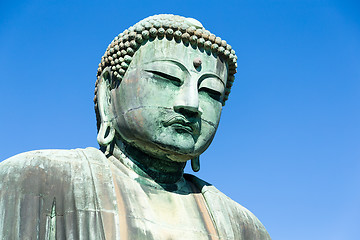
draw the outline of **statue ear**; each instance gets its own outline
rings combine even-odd
[[[113,114],[111,106],[111,92],[110,94],[111,88],[111,71],[109,67],[106,67],[102,72],[97,88],[97,104],[101,120],[100,127],[97,138],[98,143],[102,146],[106,146],[111,143],[114,138],[115,134],[115,129],[113,126]]]

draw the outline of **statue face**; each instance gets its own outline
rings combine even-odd
[[[155,39],[154,41],[146,43],[137,50],[118,88],[111,90],[112,107],[115,117],[115,128],[124,140],[146,153],[159,158],[170,159],[176,161],[186,161],[204,152],[211,142],[215,134],[219,122],[227,76],[227,64],[220,59],[192,47],[172,41]]]

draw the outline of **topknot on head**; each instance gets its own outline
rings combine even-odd
[[[188,18],[176,15],[170,14],[157,14],[159,15],[154,15],[146,18],[140,21],[133,26],[134,27],[141,26],[146,27],[144,26],[148,26],[149,29],[152,26],[158,28],[162,27],[166,29],[167,28],[179,29],[181,27],[185,29],[185,31],[188,27],[192,26],[196,28],[203,28],[203,25],[197,20],[192,18]]]

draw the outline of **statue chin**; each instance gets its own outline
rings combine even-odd
[[[183,145],[179,146],[175,145],[171,142],[165,143],[167,142],[159,142],[148,140],[135,139],[131,140],[129,139],[125,140],[121,137],[119,137],[116,142],[117,147],[121,149],[125,145],[130,145],[139,151],[153,158],[168,161],[181,162],[185,162],[195,157],[199,156],[203,152],[197,153],[194,151],[195,147],[195,143],[190,143],[187,147]]]

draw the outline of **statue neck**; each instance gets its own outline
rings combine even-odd
[[[119,140],[117,140],[110,152],[113,156],[119,160],[129,168],[134,171],[141,176],[149,178],[160,184],[170,184],[175,183],[183,177],[183,172],[186,162],[178,162],[156,158],[149,155],[130,145]]]

